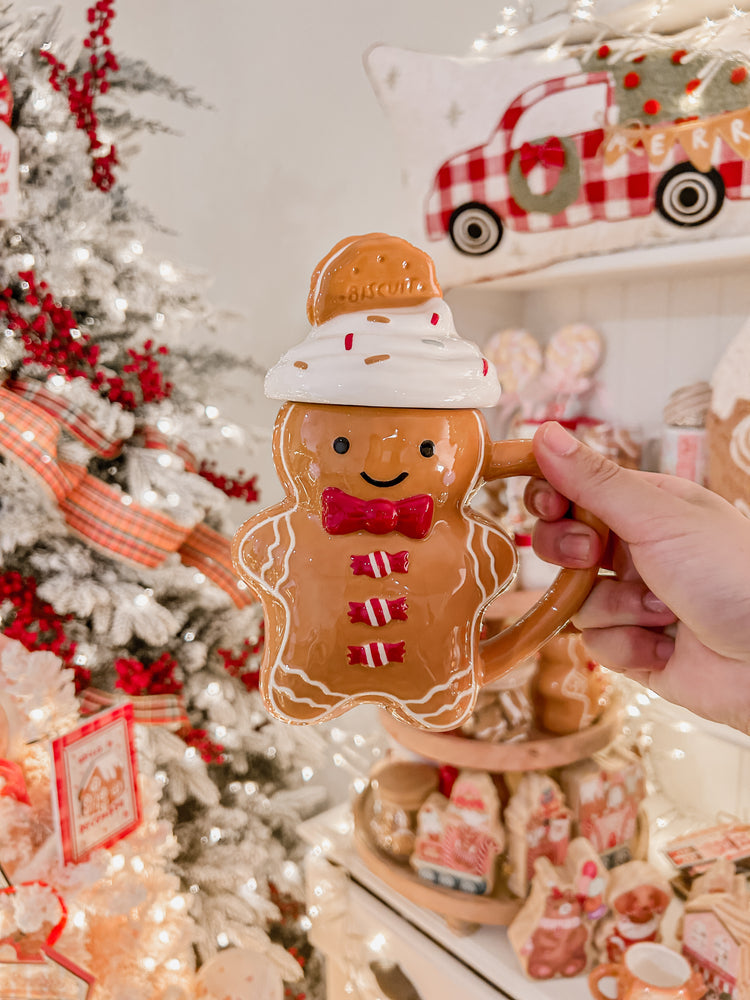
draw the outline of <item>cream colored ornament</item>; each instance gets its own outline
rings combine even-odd
[[[284,986],[279,968],[275,961],[267,955],[250,949],[227,948],[214,956],[198,970],[196,1000],[279,1000],[283,1000]]]

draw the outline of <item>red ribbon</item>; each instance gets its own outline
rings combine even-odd
[[[335,487],[329,487],[322,493],[322,520],[324,529],[331,535],[347,534],[356,531],[365,531],[378,535],[396,531],[410,538],[423,538],[429,530],[432,521],[433,503],[432,497],[426,494],[417,495],[395,502],[385,499],[366,501],[354,497]]]
[[[23,881],[17,885],[10,885],[0,888],[0,895],[14,895],[19,888],[37,886],[48,889],[56,898],[59,904],[61,912],[60,918],[47,934],[42,950],[47,947],[51,947],[59,940],[67,921],[67,908],[63,899],[59,892],[46,882],[41,880]],[[24,941],[25,935],[20,932],[16,932],[12,935],[1,939],[0,944],[11,944],[19,960],[42,960],[39,951],[39,943],[35,937],[31,937],[31,950]]]
[[[23,772],[18,763],[0,758],[0,779],[3,783],[0,789],[0,797],[10,797],[20,802],[31,805]]]
[[[535,166],[539,165],[561,169],[565,166],[566,156],[565,151],[559,138],[553,136],[540,143],[534,143],[526,142],[522,144],[519,155],[520,159],[520,167],[524,176],[528,175]]]

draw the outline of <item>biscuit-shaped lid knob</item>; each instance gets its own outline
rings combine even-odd
[[[307,317],[312,326],[318,326],[338,315],[369,309],[396,308],[419,305],[434,297],[442,297],[442,291],[436,277],[434,263],[428,255],[403,239],[380,232],[342,239],[320,262],[313,272],[307,306]]]
[[[303,402],[362,406],[423,408],[488,407],[496,404],[501,392],[496,370],[475,344],[457,335],[449,305],[444,301],[431,256],[401,239],[380,232],[342,239],[314,270],[306,310],[311,327],[303,341],[289,349],[265,376],[265,393],[271,398]]]

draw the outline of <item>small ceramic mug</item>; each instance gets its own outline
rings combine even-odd
[[[692,970],[687,960],[680,954],[664,945],[651,942],[644,942],[630,946],[620,962],[600,964],[589,974],[589,987],[596,1000],[700,1000],[708,990],[700,973]],[[600,980],[610,977],[615,980],[617,990],[614,996],[604,994],[599,987]]]

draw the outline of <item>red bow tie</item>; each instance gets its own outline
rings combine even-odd
[[[412,538],[423,538],[431,528],[433,501],[431,495],[417,495],[395,502],[385,499],[366,501],[354,497],[335,487],[329,487],[322,493],[322,520],[324,529],[331,535],[345,534],[360,530],[378,535],[395,531]]]

